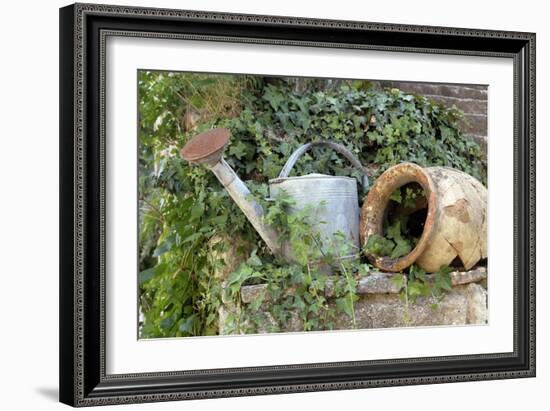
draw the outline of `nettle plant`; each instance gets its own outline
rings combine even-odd
[[[335,315],[342,312],[353,318],[353,306],[356,299],[355,284],[359,275],[368,275],[369,267],[365,262],[338,270],[343,282],[336,281],[335,306],[328,306],[322,293],[326,276],[312,268],[317,257],[306,215],[283,216],[276,208],[284,209],[286,200],[268,204],[268,214],[278,229],[302,239],[297,249],[301,256],[298,263],[286,264],[275,259],[215,177],[206,169],[189,165],[179,158],[178,151],[193,135],[214,127],[227,127],[233,135],[225,156],[228,163],[257,193],[265,189],[268,179],[276,177],[290,154],[305,142],[322,139],[339,142],[355,153],[370,170],[372,179],[391,166],[404,161],[411,161],[423,166],[450,166],[464,171],[486,183],[486,166],[480,147],[461,132],[457,124],[463,114],[455,108],[446,108],[421,96],[408,94],[396,89],[379,90],[362,81],[339,81],[308,79],[278,79],[241,76],[154,72],[141,71],[139,75],[139,242],[140,334],[142,338],[212,335],[218,333],[218,310],[226,292],[214,275],[227,267],[218,257],[233,244],[244,244],[236,249],[247,262],[230,275],[229,297],[238,299],[238,288],[249,283],[267,282],[275,318],[282,327],[293,309],[302,317],[305,330],[330,329]],[[331,151],[318,147],[305,154],[294,167],[294,175],[319,173],[360,177],[355,170]],[[291,299],[282,296],[289,287],[298,290]],[[329,251],[334,257],[341,254],[340,245]],[[365,195],[359,183],[360,199]],[[220,237],[240,241],[219,241]],[[255,324],[252,320],[238,323]]]

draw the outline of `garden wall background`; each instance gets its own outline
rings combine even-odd
[[[487,87],[483,85],[456,85],[412,82],[392,81],[378,81],[374,83],[380,87],[389,87],[401,89],[403,91],[422,95],[439,102],[449,107],[454,105],[464,112],[465,116],[461,122],[462,130],[473,137],[476,142],[480,144],[485,154],[487,151],[487,136],[488,130],[487,126],[488,92]]]

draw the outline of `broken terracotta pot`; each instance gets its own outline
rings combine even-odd
[[[424,168],[412,163],[402,163],[389,169],[378,178],[370,190],[361,210],[360,235],[363,246],[367,243],[369,236],[376,234],[383,235],[384,223],[389,211],[390,197],[395,190],[408,184],[415,183],[423,187],[425,199],[416,206],[424,211],[420,236],[413,250],[404,256],[395,258],[373,255],[367,252],[367,256],[372,263],[381,270],[392,272],[398,272],[415,263],[428,272],[437,272],[441,266],[459,263],[467,270],[474,266],[479,260],[487,257],[487,189],[473,177],[458,170],[446,167],[430,167]]]

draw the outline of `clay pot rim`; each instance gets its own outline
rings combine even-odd
[[[426,195],[428,209],[423,232],[414,249],[408,254],[398,258],[393,258],[386,256],[381,257],[366,253],[369,260],[378,268],[384,271],[399,272],[413,264],[426,248],[434,231],[434,225],[436,209],[436,196],[434,183],[428,173],[421,167],[413,163],[406,162],[391,167],[382,174],[375,182],[368,194],[361,211],[360,235],[362,244],[366,244],[369,235],[376,233],[383,235],[382,229],[385,212],[390,200],[390,195],[398,188],[410,183],[417,183],[422,186]]]

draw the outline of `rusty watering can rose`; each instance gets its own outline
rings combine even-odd
[[[473,177],[458,170],[446,167],[430,167],[424,168],[412,163],[403,163],[390,168],[377,179],[363,204],[361,212],[360,233],[362,244],[367,244],[369,237],[375,234],[384,235],[384,223],[387,217],[391,194],[397,189],[411,183],[419,184],[424,190],[426,214],[422,232],[415,246],[408,254],[395,258],[384,256],[378,256],[366,251],[366,255],[373,264],[382,270],[392,272],[400,271],[415,263],[428,272],[438,271],[441,266],[450,264],[458,257],[465,269],[469,269],[482,259],[487,257],[487,189]]]

